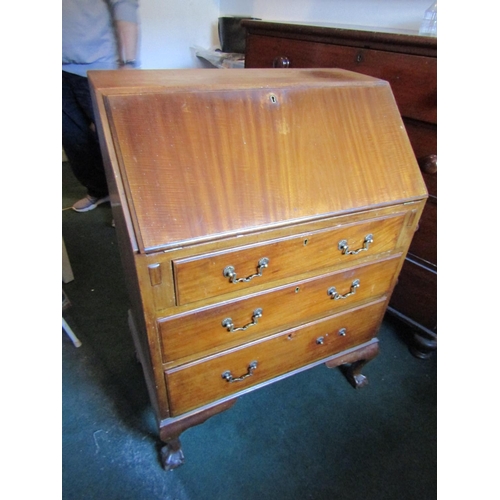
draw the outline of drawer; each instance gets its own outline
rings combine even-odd
[[[168,362],[189,356],[204,355],[223,346],[227,348],[320,318],[335,312],[384,295],[390,291],[395,273],[400,263],[401,254],[383,260],[323,275],[247,296],[218,305],[202,308],[186,313],[162,319],[158,322],[163,360]]]
[[[302,326],[227,352],[167,371],[166,376],[171,415],[175,416],[246,389],[368,341],[376,335],[385,307],[385,299],[368,305]]]
[[[402,115],[408,117],[432,123],[437,122],[437,59],[433,57],[415,55],[351,46],[263,36],[251,36],[252,52],[246,63],[246,68],[266,67],[270,68],[274,66],[293,68],[342,68],[389,81]]]
[[[380,255],[392,251],[396,248],[406,212],[389,216],[318,231],[299,234],[294,236],[222,252],[205,254],[173,261],[176,292],[178,304],[182,305],[215,296],[273,282],[338,264],[349,264],[361,258]]]
[[[408,256],[413,255],[437,267],[437,200],[434,198],[429,198],[425,206],[420,220],[419,221],[418,229],[415,233],[410,246]]]
[[[407,318],[412,322],[416,323],[432,331],[437,331],[437,273],[435,269],[422,265],[422,264],[407,258],[404,263],[389,305],[399,313]]]

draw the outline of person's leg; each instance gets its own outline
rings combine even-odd
[[[96,132],[93,126],[93,112],[88,82],[85,78],[62,71],[62,144],[74,174],[80,183],[87,188],[89,196],[99,199],[107,197],[108,191],[102,158]]]

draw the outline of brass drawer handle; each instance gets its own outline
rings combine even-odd
[[[316,344],[319,345],[323,345],[325,341],[325,337],[323,336],[321,336],[316,339]],[[338,335],[341,336],[346,336],[347,332],[347,329],[345,328],[341,328],[340,330],[339,328]],[[329,334],[325,335],[328,336],[328,335]]]
[[[262,308],[257,308],[253,313],[252,317],[252,321],[246,325],[242,327],[235,328],[231,318],[227,318],[222,321],[222,326],[227,328],[228,332],[234,332],[247,330],[248,328],[257,324],[258,323],[258,319],[262,317],[263,313]]]
[[[226,380],[227,382],[231,383],[241,381],[247,378],[248,377],[253,375],[253,373],[257,367],[257,361],[252,361],[254,362],[251,362],[248,368],[247,373],[239,377],[233,377],[230,370],[228,370],[222,373],[222,378]]]
[[[288,57],[284,56],[278,56],[273,59],[273,68],[289,68],[290,66],[290,61]]]
[[[370,244],[374,242],[373,235],[371,234],[367,234],[369,235],[366,235],[364,240],[363,247],[358,249],[359,250],[349,250],[349,247],[347,243],[347,240],[341,240],[338,244],[338,248],[342,253],[344,255],[355,255],[361,252],[362,251],[367,251],[369,247]]]
[[[344,299],[356,293],[356,289],[360,286],[360,281],[359,279],[355,279],[352,283],[349,292],[343,295],[342,295],[337,292],[335,287],[330,287],[327,292],[331,297],[333,300]]]
[[[252,275],[245,278],[237,278],[237,275],[233,266],[228,266],[224,268],[223,273],[224,277],[229,278],[230,283],[248,282],[252,280],[253,278],[262,276],[263,269],[267,268],[269,264],[269,258],[265,257],[258,260],[257,273]]]

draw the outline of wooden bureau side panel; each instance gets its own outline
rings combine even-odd
[[[268,339],[204,360],[167,371],[166,375],[171,412],[175,416],[225,397],[273,378],[372,339],[376,335],[385,307],[385,299],[367,306],[354,309],[339,315],[312,323],[302,327],[286,331]],[[252,375],[243,380],[230,383],[221,376],[224,372],[229,371],[233,377],[240,377],[248,372],[249,366],[254,360],[258,364]],[[346,335],[341,335],[343,327]]]
[[[129,325],[137,356],[140,359],[151,403],[158,419],[169,417],[168,401],[166,395],[165,379],[162,372],[161,357],[155,321],[151,319],[154,307],[150,300],[144,297],[144,290],[140,275],[141,265],[137,266],[138,250],[137,243],[128,211],[126,198],[113,145],[113,140],[109,124],[106,118],[105,108],[101,92],[91,86],[91,92],[94,108],[95,122],[99,135],[102,155],[104,162],[114,220],[116,224],[116,232],[123,272],[131,306],[129,313]]]
[[[406,259],[400,274],[389,305],[402,315],[408,318],[413,326],[417,323],[432,331],[437,332],[437,273],[432,269],[422,265],[410,259]]]
[[[431,155],[437,155],[437,124],[413,120],[408,118],[402,118],[413,149],[418,160],[419,159]]]
[[[250,35],[245,68],[272,68],[276,58],[286,58],[289,62],[289,68],[343,68],[389,81],[402,115],[427,122],[437,123],[437,58],[429,57],[340,45],[257,35]]]
[[[227,348],[303,323],[390,293],[395,275],[401,260],[401,254],[381,261],[321,276],[317,278],[300,281],[268,291],[251,295],[226,303],[159,320],[159,328],[164,362],[168,362],[191,356],[195,358],[217,350],[223,346]],[[226,318],[230,318],[236,329],[252,324],[254,311],[258,309],[262,309],[262,317],[258,318],[256,323],[243,331],[230,332],[222,323]],[[327,290],[334,286],[339,295],[345,295],[354,290],[355,293],[345,298],[334,300]],[[352,288],[354,280],[359,280],[359,288]]]
[[[417,231],[415,233],[410,246],[408,256],[413,255],[434,266],[437,267],[437,200],[434,198],[429,198],[424,208]]]
[[[240,290],[294,276],[301,273],[339,264],[349,265],[361,258],[378,256],[395,250],[398,238],[407,213],[403,212],[386,217],[341,226],[331,229],[300,234],[293,237],[222,252],[206,254],[173,261],[178,304],[183,305],[210,297]],[[229,278],[224,276],[224,270],[229,266],[233,266],[237,278],[247,279],[258,273],[258,263],[263,257],[268,259],[268,265],[260,271],[262,275],[253,277],[248,281],[232,283]],[[368,248],[356,254],[346,254],[339,246],[340,241],[345,241],[350,252]],[[370,234],[373,241],[365,244],[366,238]]]
[[[433,155],[437,155],[437,128],[436,124],[431,124],[408,119],[404,119],[405,127],[417,159],[420,164],[427,158]],[[437,197],[437,167],[435,171],[422,171],[423,177],[428,190],[429,196]]]

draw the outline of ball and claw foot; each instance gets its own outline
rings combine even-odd
[[[359,363],[357,366],[354,362],[353,364],[349,364],[340,366],[340,369],[350,384],[355,388],[361,388],[368,385],[368,380],[366,376],[361,373],[355,371],[360,370],[365,363]]]
[[[170,471],[183,465],[185,460],[183,452],[180,446],[180,441],[176,440],[172,442],[165,445],[161,450],[162,463],[165,470]]]

